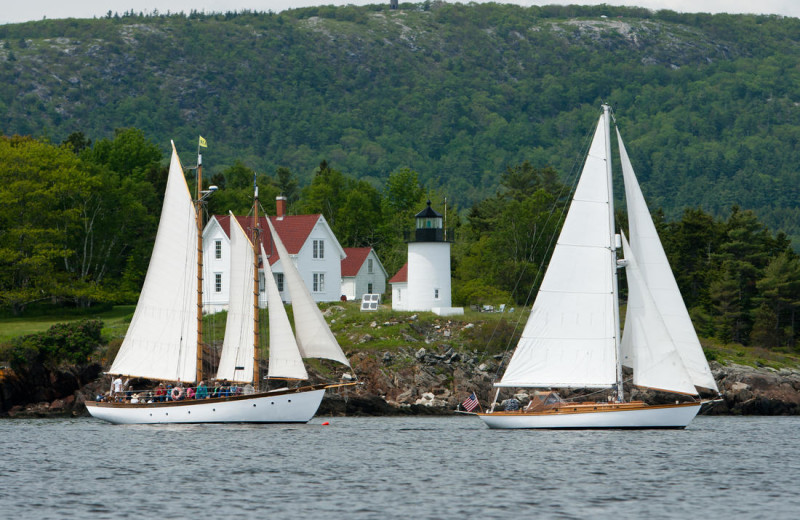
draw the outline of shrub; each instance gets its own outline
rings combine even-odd
[[[99,320],[85,320],[80,322],[60,323],[52,326],[45,332],[23,336],[12,340],[9,354],[12,368],[16,370],[27,367],[34,363],[58,365],[62,363],[77,364],[85,364],[89,357],[102,342],[101,333],[103,322]]]

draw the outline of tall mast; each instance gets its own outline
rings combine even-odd
[[[196,206],[197,244],[197,334],[196,357],[196,377],[195,381],[198,385],[202,378],[202,327],[203,311],[202,304],[203,258],[202,235],[202,207],[203,203],[202,184],[202,156],[200,152],[200,141],[198,145],[197,170],[197,194],[195,208]]]
[[[259,284],[258,261],[260,246],[260,235],[258,227],[258,188],[256,182],[256,177],[254,172],[254,190],[253,221],[252,228],[253,238],[252,242],[253,250],[254,272],[254,291],[253,295],[254,317],[253,328],[254,326],[253,373],[253,384],[256,389],[260,386],[259,375],[259,307],[258,303],[259,289]]]
[[[618,282],[617,249],[614,216],[614,204],[612,174],[610,118],[610,107],[607,105],[603,105],[604,117],[604,129],[606,141],[606,168],[608,188],[609,204],[609,213],[611,256],[611,261],[613,293],[613,307],[615,327],[614,331],[616,360],[617,394],[618,399],[621,403],[624,397],[623,390],[621,356],[619,303]]]

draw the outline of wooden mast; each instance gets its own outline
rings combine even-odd
[[[254,272],[254,290],[253,295],[254,317],[253,323],[254,331],[253,372],[253,384],[256,389],[260,387],[259,372],[259,307],[258,303],[259,289],[259,280],[258,263],[260,246],[260,235],[258,227],[258,188],[256,182],[255,172],[254,175],[254,190],[253,221],[252,228],[253,238],[252,242],[253,250]]]
[[[197,175],[197,194],[195,206],[196,210],[197,240],[197,332],[196,359],[196,376],[195,383],[198,384],[202,379],[202,362],[203,358],[202,341],[202,324],[203,312],[202,303],[203,259],[202,236],[202,156],[200,152],[200,144],[198,144]]]

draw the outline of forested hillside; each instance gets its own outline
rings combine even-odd
[[[278,14],[140,16],[132,13],[99,20],[46,21],[0,27],[0,219],[0,314],[24,315],[42,306],[89,306],[135,302],[147,268],[162,200],[170,138],[175,140],[185,166],[193,164],[199,134],[207,138],[203,177],[220,188],[208,202],[208,213],[248,212],[255,176],[267,211],[273,213],[276,194],[287,195],[290,213],[323,213],[343,247],[372,246],[391,276],[407,259],[403,236],[429,197],[440,212],[447,198],[448,227],[455,237],[452,253],[454,303],[528,305],[538,285],[601,102],[611,103],[697,331],[705,337],[779,349],[795,349],[800,332],[800,257],[794,250],[800,245],[800,66],[800,20],[775,17],[690,15],[621,8],[470,6],[426,3],[389,11],[384,6],[300,9]]]
[[[674,221],[686,207],[698,207],[724,218],[733,204],[755,211],[772,229],[782,230],[800,244],[800,66],[800,20],[770,16],[683,14],[614,7],[528,7],[427,2],[389,11],[388,6],[303,8],[280,13],[239,13],[142,16],[136,13],[115,13],[97,20],[52,20],[0,26],[0,132],[62,141],[76,131],[93,140],[112,138],[115,128],[134,127],[143,130],[165,153],[172,138],[180,150],[191,150],[199,133],[208,139],[207,168],[213,173],[240,162],[268,175],[285,166],[306,186],[323,158],[335,169],[382,189],[390,173],[406,167],[418,172],[424,186],[450,193],[450,200],[466,208],[494,191],[506,166],[528,161],[537,168],[552,165],[562,177],[575,167],[584,138],[604,100],[614,107],[648,199]]]

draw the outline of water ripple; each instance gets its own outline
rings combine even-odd
[[[497,519],[531,517],[552,519],[619,518],[795,518],[800,502],[794,487],[800,476],[800,463],[795,456],[800,417],[762,418],[699,417],[684,431],[491,431],[473,417],[317,418],[308,425],[196,425],[114,426],[90,419],[1,420],[0,433],[4,448],[0,463],[0,509],[4,518],[26,519],[101,518],[263,518],[267,517],[375,519],[388,518],[438,519],[463,518]]]

